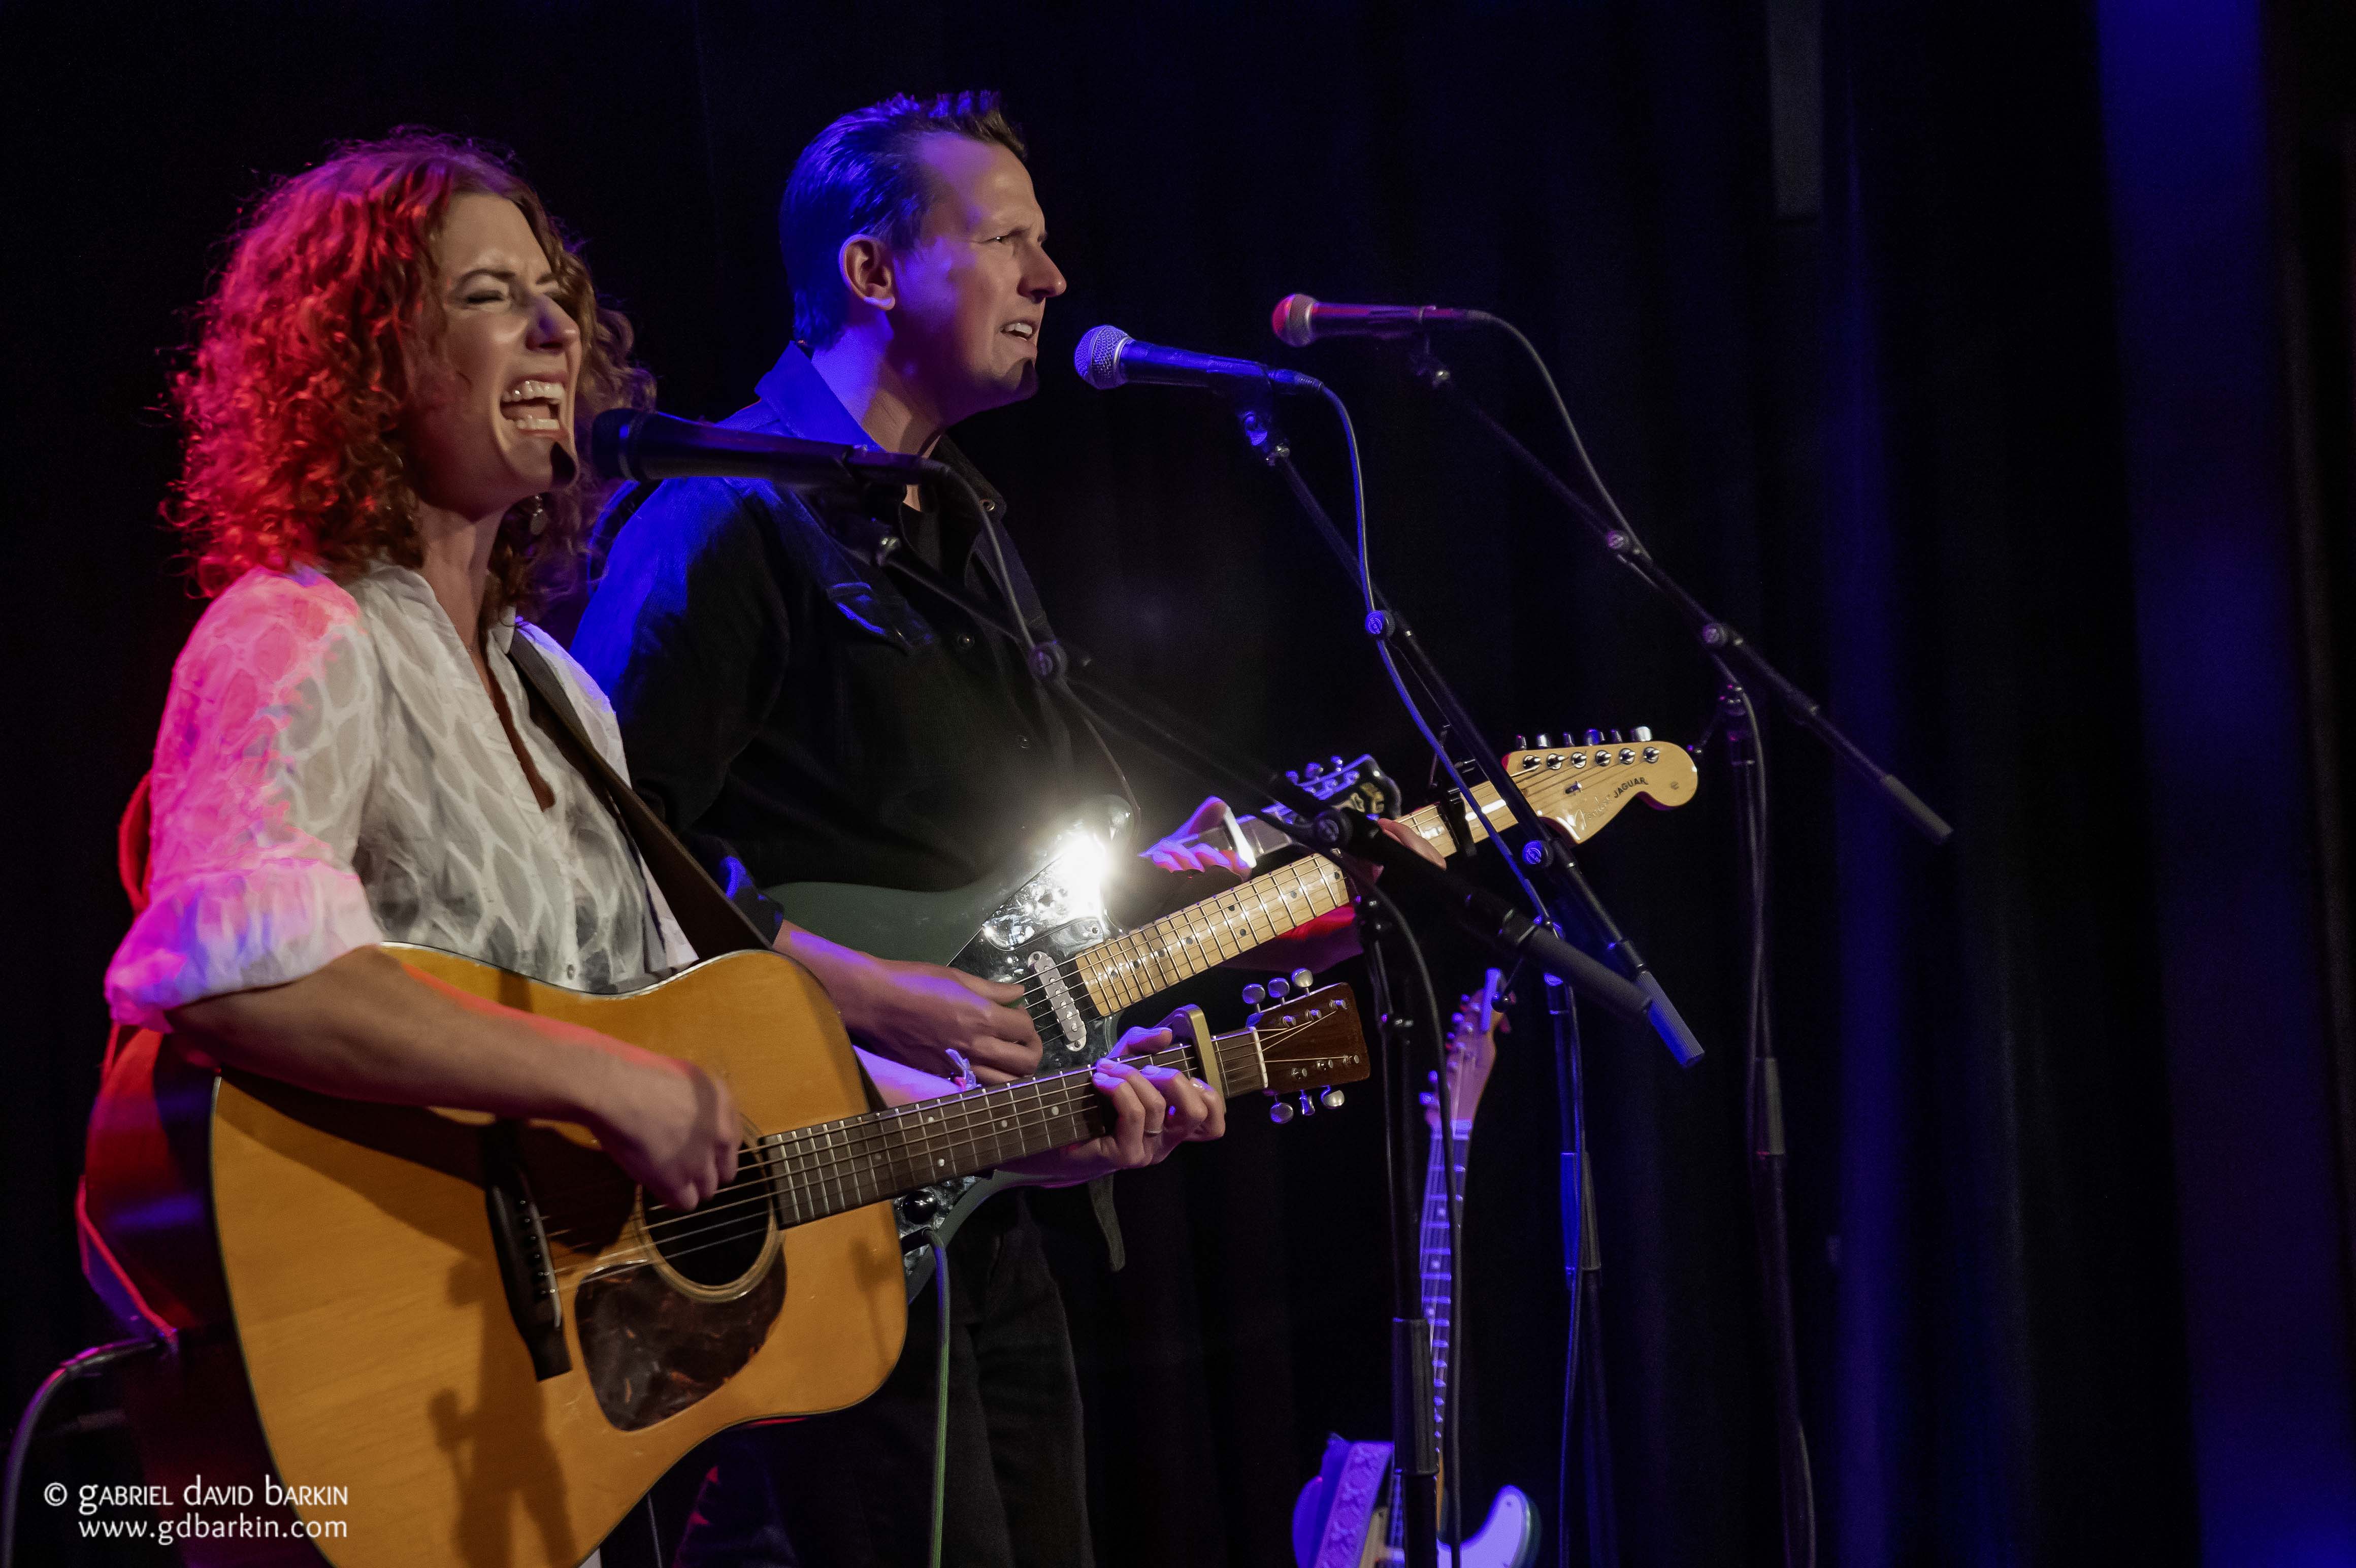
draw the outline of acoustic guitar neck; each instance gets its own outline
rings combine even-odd
[[[770,1189],[780,1219],[787,1224],[804,1223],[872,1204],[932,1183],[979,1172],[1111,1132],[1117,1117],[1095,1084],[1093,1065],[794,1130],[759,1139],[751,1151]],[[1365,1074],[1363,1046],[1348,987],[1335,984],[1308,993],[1264,1015],[1258,1026],[1124,1060],[1181,1070],[1220,1086],[1226,1098],[1266,1090],[1289,1090],[1352,1080]]]

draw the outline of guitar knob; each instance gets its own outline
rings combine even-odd
[[[1515,737],[1515,750],[1519,751],[1525,751],[1529,749],[1527,736],[1521,734],[1516,734]]]
[[[1548,734],[1542,732],[1536,736],[1537,749],[1543,750],[1551,746],[1553,743]]]
[[[1241,991],[1241,999],[1248,1008],[1257,1009],[1268,999],[1265,986],[1254,982],[1244,986]]]
[[[1317,1104],[1309,1092],[1304,1090],[1300,1097],[1300,1113],[1304,1116],[1313,1116],[1317,1110]]]
[[[1289,978],[1294,991],[1304,993],[1313,989],[1314,978],[1312,972],[1305,968],[1298,968],[1291,972]]]
[[[1639,725],[1634,727],[1631,733],[1633,739],[1639,742],[1650,742],[1653,738],[1653,733],[1648,725]]]
[[[1266,983],[1266,995],[1269,1000],[1281,1003],[1290,993],[1290,987],[1283,977],[1273,977]]]
[[[1289,781],[1296,785],[1300,783],[1301,775],[1299,769],[1288,769],[1286,775]]]
[[[1345,1098],[1344,1090],[1339,1088],[1328,1087],[1319,1095],[1319,1103],[1327,1111],[1337,1111],[1344,1105]]]
[[[1323,772],[1323,765],[1314,762],[1307,765],[1305,771],[1308,778],[1314,779],[1322,776]]]
[[[1336,753],[1330,759],[1329,767],[1333,770],[1338,772],[1343,769],[1344,764],[1343,758]]]
[[[1609,738],[1612,743],[1618,744],[1623,739],[1621,730],[1613,729],[1609,732]]]
[[[1584,734],[1584,744],[1590,746],[1599,746],[1603,742],[1603,736],[1601,730],[1590,727]]]
[[[1269,1107],[1269,1120],[1279,1125],[1286,1124],[1293,1119],[1296,1113],[1292,1105],[1287,1101],[1279,1099]]]

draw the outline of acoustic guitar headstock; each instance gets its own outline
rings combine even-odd
[[[1245,987],[1245,1000],[1257,1010],[1247,1018],[1247,1033],[1257,1036],[1257,1052],[1264,1075],[1258,1086],[1274,1100],[1270,1118],[1281,1124],[1296,1115],[1292,1097],[1298,1095],[1299,1114],[1314,1115],[1319,1108],[1338,1109],[1345,1100],[1340,1085],[1365,1079],[1371,1069],[1357,1002],[1347,984],[1338,983],[1312,988],[1307,972],[1296,971],[1290,980],[1279,978]]]

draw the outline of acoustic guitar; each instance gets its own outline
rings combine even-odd
[[[1461,1204],[1472,1123],[1494,1061],[1502,976],[1491,968],[1481,991],[1464,998],[1447,1045],[1447,1080],[1423,1098],[1430,1134],[1419,1230],[1422,1305],[1431,1327],[1433,1412],[1444,1457],[1450,1420],[1449,1371],[1457,1270],[1450,1238],[1449,1206],[1451,1187]],[[1406,1478],[1396,1469],[1389,1443],[1352,1443],[1339,1436],[1330,1438],[1320,1476],[1306,1483],[1295,1504],[1293,1542],[1297,1568],[1366,1568],[1405,1561],[1403,1517],[1398,1493]],[[1537,1550],[1537,1520],[1535,1507],[1521,1489],[1509,1485],[1500,1489],[1481,1529],[1441,1551],[1440,1562],[1470,1568],[1527,1568]],[[1457,1162],[1450,1172],[1440,1120],[1443,1100],[1455,1124]]]
[[[628,995],[587,996],[429,949],[388,949],[428,983],[608,1034],[698,1064],[728,1084],[746,1121],[735,1181],[691,1213],[652,1203],[579,1127],[346,1101],[200,1064],[169,1036],[136,1035],[112,1060],[90,1133],[84,1202],[99,1261],[133,1287],[173,1349],[128,1373],[124,1396],[155,1486],[253,1488],[242,1538],[185,1540],[195,1565],[332,1562],[338,1568],[573,1568],[689,1448],[731,1423],[843,1408],[872,1393],[898,1359],[907,1317],[891,1199],[902,1191],[1102,1133],[1113,1118],[1085,1068],[893,1109],[875,1106],[837,1015],[807,971],[770,951],[723,955]],[[1265,1011],[1254,1027],[1215,1038],[1194,1013],[1187,1039],[1148,1058],[1205,1078],[1229,1094],[1307,1091],[1366,1075],[1355,1000],[1337,984]]]

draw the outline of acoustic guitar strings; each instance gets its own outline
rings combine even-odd
[[[766,1230],[778,1197],[780,1176],[794,1183],[796,1216],[780,1226],[787,1229],[882,1200],[898,1188],[880,1188],[873,1197],[857,1196],[861,1177],[873,1179],[874,1166],[924,1158],[961,1142],[980,1148],[973,1131],[985,1119],[1002,1125],[990,1135],[994,1159],[997,1146],[1012,1139],[1019,1150],[1024,1135],[1065,1121],[1077,1123],[1070,1142],[1086,1133],[1090,1121],[1102,1119],[1103,1102],[1076,1081],[1095,1072],[1093,1064],[1044,1079],[1026,1080],[982,1093],[993,1096],[1018,1090],[1031,1090],[1037,1103],[1010,1118],[996,1116],[990,1106],[973,1104],[982,1094],[956,1097],[955,1118],[932,1117],[940,1125],[901,1142],[902,1158],[888,1162],[876,1159],[875,1152],[905,1120],[905,1113],[943,1104],[937,1100],[894,1109],[901,1115],[870,1121],[865,1117],[766,1135],[754,1145],[790,1161],[787,1144],[854,1130],[852,1142],[801,1152],[806,1166],[773,1171],[770,1160],[740,1149],[738,1173],[743,1176],[748,1156],[761,1159],[756,1190],[664,1219],[643,1221],[640,1229],[669,1262]],[[1272,1044],[1310,1026],[1303,1025],[1215,1036],[1212,1044],[1227,1072],[1250,1062],[1255,1035]],[[626,1262],[653,1261],[643,1251],[609,1252],[553,1271],[562,1278]],[[1195,1066],[1195,1047],[1175,1047],[1130,1061],[1190,1070]],[[723,1212],[757,1206],[761,1212],[758,1228],[737,1225]],[[666,1240],[683,1240],[722,1230],[731,1233],[682,1250],[661,1245]],[[814,1197],[819,1211],[804,1215],[801,1194]],[[552,1240],[574,1234],[562,1227],[544,1231]],[[1051,1105],[1047,1097],[1060,1092],[1060,1101]],[[905,1186],[923,1185],[912,1176]]]
[[[740,1242],[766,1233],[780,1193],[780,1173],[764,1170],[755,1191],[663,1220],[642,1222],[641,1232],[657,1243],[656,1253],[671,1263],[713,1247]],[[778,1216],[783,1230],[883,1200],[888,1187],[868,1197],[860,1196],[856,1179],[873,1174],[865,1169],[854,1173],[849,1192],[838,1171],[851,1163],[847,1146],[823,1151],[833,1157],[827,1168],[804,1169],[799,1192],[814,1198],[818,1212],[808,1213],[797,1196],[793,1217]],[[1053,1140],[1057,1144],[1078,1140],[1101,1115],[1083,1097],[1066,1095],[1059,1107],[1042,1104],[1017,1116],[991,1138],[991,1158],[1012,1157],[1026,1133],[1068,1123],[1068,1135]],[[604,1253],[596,1259],[554,1271],[562,1276],[632,1262],[653,1262],[654,1254],[640,1249]],[[1132,1060],[1184,1068],[1192,1054],[1173,1050],[1169,1063],[1160,1059],[1164,1053]],[[955,1142],[957,1130],[946,1128],[924,1135],[924,1142]],[[1015,1139],[1015,1150],[1001,1156],[995,1145]],[[740,1211],[757,1204],[760,1213],[754,1224],[739,1223],[755,1218]],[[688,1248],[669,1244],[700,1237],[712,1237]],[[715,1219],[713,1215],[729,1208],[740,1214]],[[871,1148],[880,1140],[871,1137],[862,1141]],[[905,1157],[879,1163],[905,1165]],[[905,1185],[921,1185],[912,1175]]]
[[[668,1235],[685,1234],[674,1229],[739,1207],[771,1202],[781,1174],[797,1203],[795,1223],[806,1222],[925,1184],[915,1165],[959,1142],[974,1142],[974,1132],[985,1120],[1001,1124],[991,1139],[991,1160],[1001,1158],[997,1145],[1101,1103],[1078,1079],[1094,1074],[1094,1063],[1042,1079],[1028,1079],[957,1097],[944,1097],[875,1113],[765,1135],[739,1154],[738,1178],[744,1174],[748,1158],[782,1166],[782,1171],[764,1173],[765,1187],[669,1219],[646,1221],[644,1229]],[[1227,1079],[1237,1078],[1231,1057],[1250,1063],[1255,1032],[1263,1049],[1310,1026],[1273,1026],[1213,1038]],[[879,1149],[897,1140],[902,1185],[859,1197],[858,1183],[875,1180]],[[1131,1060],[1192,1070],[1194,1047],[1185,1045]],[[576,1240],[579,1232],[569,1227],[550,1227],[542,1233],[553,1240]],[[805,1215],[804,1194],[838,1206]],[[1001,1107],[1018,1104],[1026,1096],[1034,1102],[1009,1118],[999,1114]],[[911,1138],[907,1130],[912,1115],[933,1127]],[[1049,1105],[1047,1095],[1067,1089],[1061,1105]]]

